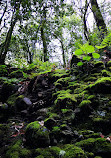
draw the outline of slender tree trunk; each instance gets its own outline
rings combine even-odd
[[[31,51],[30,52],[29,47],[27,43],[27,47],[28,57],[28,63],[31,64],[32,64],[33,60],[33,57]]]
[[[6,6],[5,7],[2,15],[0,19],[0,26],[2,21],[2,20],[4,16],[7,9],[7,3],[6,1]]]
[[[41,28],[41,36],[43,43],[43,50],[44,58],[44,62],[48,61],[49,59],[48,60],[47,49],[47,45],[45,36],[43,26]]]
[[[64,69],[66,67],[66,63],[65,54],[63,41],[61,39],[60,43],[61,41],[62,52],[63,64]]]
[[[44,62],[48,61],[49,60],[48,56],[47,45],[45,34],[44,30],[46,22],[46,13],[45,6],[43,10],[43,15],[42,20],[43,18],[42,23],[40,31],[41,29],[41,37],[43,44],[43,50],[44,58]]]
[[[84,35],[87,41],[89,41],[89,33],[87,27],[86,20],[86,16],[88,8],[88,4],[87,0],[85,2],[85,8],[83,17],[84,29]]]
[[[97,25],[98,29],[100,32],[101,39],[103,39],[105,34],[107,33],[107,28],[102,15],[100,9],[98,5],[97,0],[90,0],[93,14]]]
[[[7,35],[5,41],[5,42],[0,45],[0,64],[4,64],[5,62],[6,55],[8,51],[9,46],[11,39],[12,33],[15,25],[17,21],[17,18],[15,18],[14,21],[12,20],[10,27],[7,33]]]

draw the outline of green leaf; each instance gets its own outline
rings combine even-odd
[[[89,53],[93,53],[95,50],[93,46],[92,46],[87,43],[82,46],[81,47],[81,48],[84,52],[85,54]]]
[[[89,56],[85,56],[84,55],[83,60],[90,61],[91,57]]]
[[[96,59],[100,58],[100,55],[97,53],[92,53],[93,58],[97,58]]]
[[[80,49],[78,49],[75,51],[75,55],[82,55],[83,53],[84,52]]]
[[[102,46],[102,45],[98,46],[94,46],[98,49],[101,49],[106,47],[106,45]]]
[[[82,66],[84,64],[82,62],[78,62],[77,65],[78,66]]]

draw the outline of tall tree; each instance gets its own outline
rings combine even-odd
[[[46,26],[45,27],[46,23],[46,7],[43,7],[43,12],[42,10],[43,13],[41,19],[42,23],[41,21],[41,28],[40,29],[41,33],[41,37],[43,44],[43,50],[44,58],[44,62],[48,61],[49,60],[48,55],[47,45],[45,32],[44,29]]]
[[[4,42],[0,44],[0,64],[4,64],[5,62],[6,55],[8,51],[9,46],[11,39],[11,38],[13,31],[15,25],[19,17],[18,15],[20,6],[20,3],[15,3],[14,6],[13,11],[12,15],[13,13],[11,20],[10,26],[6,36],[6,38]]]
[[[14,31],[15,23],[16,25],[17,21],[20,21],[20,24],[23,20],[27,20],[25,19],[29,18],[29,15],[31,11],[31,4],[30,2],[32,1],[23,0],[25,1],[17,0],[10,0],[7,2],[8,4],[8,8],[6,3],[6,6],[4,10],[4,13],[2,15],[1,20],[1,24],[3,20],[4,20],[5,16],[4,14],[6,13],[9,14],[8,19],[5,20],[5,25],[7,25],[7,26],[9,25],[9,29],[8,30],[6,34],[6,36],[4,40],[0,45],[0,64],[4,64],[5,63],[5,59],[8,51],[9,49],[11,39],[13,31]],[[7,1],[2,0],[5,4],[6,2]],[[10,15],[12,15],[11,19],[10,20]],[[11,23],[9,24],[7,23]]]
[[[91,5],[93,14],[97,25],[99,32],[100,30],[100,35],[101,39],[103,39],[105,34],[107,33],[107,28],[104,20],[102,14],[98,5],[97,0],[90,0]]]

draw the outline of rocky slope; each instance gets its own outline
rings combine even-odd
[[[110,158],[111,152],[111,61],[104,63],[100,61],[95,61],[88,63],[84,63],[83,66],[78,67],[72,62],[70,70],[64,70],[57,69],[45,74],[43,74],[36,76],[32,79],[27,78],[23,81],[23,75],[20,71],[5,68],[6,72],[3,71],[3,68],[0,72],[1,76],[0,81],[0,157],[3,158],[73,158]]]

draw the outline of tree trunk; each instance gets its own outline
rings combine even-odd
[[[44,58],[44,62],[48,61],[49,59],[48,60],[47,49],[47,45],[45,36],[43,26],[41,28],[41,36],[43,43],[43,50]]]
[[[6,6],[5,7],[2,15],[0,19],[0,26],[2,21],[2,20],[6,12],[7,8],[7,3],[6,1]]]
[[[46,10],[44,6],[43,11],[42,23],[40,31],[41,29],[41,37],[43,44],[43,50],[44,58],[44,62],[49,61],[47,49],[47,44],[45,35],[44,31],[46,20]]]
[[[61,39],[60,43],[61,41],[62,52],[63,64],[64,69],[66,66],[65,53],[64,49],[64,45]]]
[[[9,46],[11,39],[12,33],[15,25],[17,21],[16,17],[13,22],[13,20],[12,19],[10,27],[7,33],[7,35],[5,41],[5,42],[0,45],[0,64],[5,64],[5,61],[6,55],[8,51]],[[12,16],[12,18],[13,18],[13,17]]]
[[[99,32],[100,30],[100,35],[101,39],[103,39],[105,34],[107,33],[107,28],[102,15],[100,9],[98,5],[97,0],[90,0],[93,14],[97,25]]]
[[[84,35],[87,41],[89,41],[89,33],[87,28],[86,19],[86,15],[88,8],[88,4],[87,0],[85,2],[85,9],[83,17],[84,29]]]

